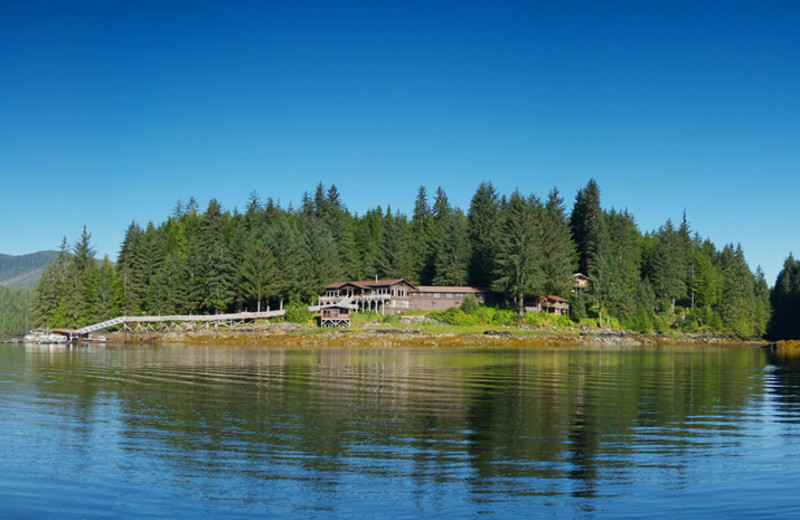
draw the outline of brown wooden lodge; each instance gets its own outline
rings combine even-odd
[[[376,311],[382,314],[394,314],[417,310],[443,310],[460,306],[467,294],[473,294],[478,304],[492,303],[500,300],[500,295],[486,288],[463,286],[430,286],[414,285],[402,278],[381,280],[336,282],[326,286],[319,300],[322,327],[350,326],[350,315],[354,312]],[[524,307],[526,312],[547,312],[558,315],[567,313],[570,307],[564,298],[550,295],[538,295],[526,298]]]

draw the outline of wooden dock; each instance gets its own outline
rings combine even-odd
[[[123,316],[84,327],[75,331],[81,335],[109,328],[113,326],[122,325],[124,330],[157,330],[168,328],[187,330],[216,327],[222,326],[232,328],[243,327],[256,320],[277,318],[285,315],[286,310],[276,310],[263,312],[247,312],[209,315],[175,315],[153,316]],[[319,310],[309,306],[309,310]]]

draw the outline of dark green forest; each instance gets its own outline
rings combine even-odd
[[[569,298],[573,321],[590,320],[637,331],[705,331],[747,338],[765,335],[771,312],[769,288],[761,270],[750,271],[740,246],[728,244],[720,248],[691,229],[685,215],[677,222],[668,219],[659,229],[643,233],[629,211],[602,208],[598,184],[593,179],[577,193],[570,211],[556,188],[544,198],[520,193],[499,194],[490,182],[479,185],[466,211],[452,205],[441,186],[432,195],[420,186],[411,216],[379,206],[359,216],[348,211],[336,187],[319,184],[312,193],[305,193],[298,208],[283,208],[271,198],[264,200],[252,192],[243,212],[225,210],[213,199],[203,211],[194,199],[177,203],[171,216],[161,223],[131,224],[125,231],[117,262],[95,260],[89,232],[85,229],[72,246],[65,241],[35,289],[30,314],[37,325],[78,327],[120,315],[210,313],[275,308],[282,302],[312,302],[326,284],[347,279],[402,278],[421,285],[469,285],[492,288],[503,296],[507,307],[519,309],[525,295],[546,293]],[[575,271],[587,274],[592,288],[575,296],[571,291]]]
[[[15,335],[24,334],[29,326],[29,310],[32,294],[31,290],[11,288],[0,286],[0,333],[4,334]]]
[[[790,339],[800,339],[800,261],[795,260],[790,254],[777,278],[771,293],[771,302],[774,312],[769,326],[768,337],[773,340]]]

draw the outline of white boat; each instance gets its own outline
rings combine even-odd
[[[23,342],[27,343],[46,344],[65,344],[69,342],[69,338],[67,336],[47,331],[32,331],[24,336]]]

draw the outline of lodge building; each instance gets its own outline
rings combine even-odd
[[[331,310],[329,314],[339,316],[346,311],[374,311],[384,314],[392,314],[416,310],[444,310],[461,305],[466,295],[472,294],[478,304],[496,303],[501,300],[500,295],[487,288],[464,286],[430,286],[414,285],[402,278],[380,280],[335,282],[325,287],[324,292],[319,299],[319,306],[326,308],[336,306],[336,311]],[[539,295],[526,298],[524,306],[526,312],[547,312],[559,315],[567,313],[569,306],[566,300],[557,296],[547,295]]]

